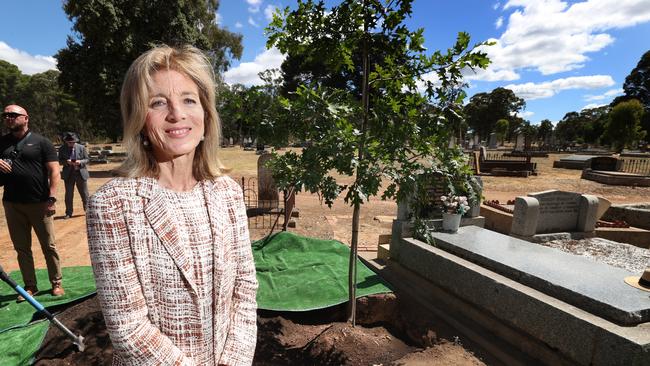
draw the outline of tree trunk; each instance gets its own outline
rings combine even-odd
[[[352,223],[352,233],[351,248],[349,264],[349,320],[354,328],[356,324],[356,283],[358,243],[359,222],[360,214],[360,204],[358,194],[354,194],[355,198]],[[369,79],[368,81],[369,65],[368,36],[368,22],[366,10],[367,8],[367,0],[364,0],[364,28],[363,51],[363,73],[362,96],[363,115],[361,129],[361,141],[359,145],[358,156],[358,161],[362,162],[364,157],[365,141],[369,109]],[[360,182],[360,175],[359,168],[357,165],[355,182]],[[359,189],[358,185],[354,185],[356,189]]]

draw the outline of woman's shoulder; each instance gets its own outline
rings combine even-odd
[[[99,199],[103,200],[108,199],[119,199],[121,195],[129,195],[130,191],[135,192],[137,185],[137,179],[133,178],[117,177],[110,180],[104,184],[92,195],[91,199]]]
[[[236,182],[233,178],[228,176],[224,175],[223,176],[217,177],[209,181],[212,186],[214,190],[230,192],[237,193],[242,191],[240,184]]]

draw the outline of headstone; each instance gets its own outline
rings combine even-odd
[[[480,138],[478,134],[475,134],[473,137],[473,146],[479,146],[480,144]]]
[[[449,138],[448,147],[450,148],[454,148],[456,145],[456,138],[454,136],[450,136]]]
[[[277,208],[279,204],[279,193],[274,181],[271,170],[266,166],[266,162],[272,158],[272,154],[267,153],[260,155],[257,165],[258,171],[258,207],[263,208]]]
[[[497,147],[497,134],[495,133],[490,133],[489,137],[488,148],[492,149],[496,149]]]
[[[591,195],[582,195],[578,193],[553,190],[529,194],[527,197],[516,197],[511,234],[536,240],[535,236],[542,234],[569,233],[573,236],[582,237],[593,236],[597,219],[599,202],[598,197]]]
[[[617,171],[620,166],[620,162],[618,158],[609,156],[598,156],[590,159],[588,166],[593,170],[602,171]]]
[[[596,216],[597,221],[598,220],[604,215],[607,210],[611,205],[611,201],[608,200],[602,197],[598,197],[599,202],[598,204],[598,208]]]
[[[524,134],[520,133],[519,133],[516,138],[516,143],[514,149],[516,151],[524,151],[525,145],[525,138]]]
[[[233,137],[230,137],[229,140],[229,146],[233,146],[234,142]]]

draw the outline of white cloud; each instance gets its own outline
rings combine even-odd
[[[593,75],[589,76],[569,77],[546,82],[536,83],[531,82],[520,84],[511,84],[503,87],[511,90],[519,97],[529,100],[548,98],[564,90],[575,89],[596,89],[606,87],[610,87],[615,84],[611,76],[607,75]]]
[[[252,13],[256,13],[259,12],[260,7],[262,3],[262,0],[246,0],[246,1],[250,6],[248,7],[248,11]]]
[[[591,109],[601,107],[606,105],[608,104],[604,104],[593,103],[586,105],[581,109],[582,110]]]
[[[249,16],[248,19],[248,24],[252,25],[254,27],[258,28],[260,27],[259,24],[257,24],[253,18]]]
[[[219,23],[220,25],[222,21],[222,17],[221,14],[217,13],[215,13],[215,21],[214,19],[215,24],[219,25]]]
[[[22,73],[29,75],[46,71],[52,69],[56,69],[56,61],[52,56],[33,55],[21,50],[13,48],[0,40],[0,58],[17,66]]]
[[[532,117],[534,114],[534,112],[530,111],[522,111],[524,112],[519,112],[518,114],[520,117],[525,119],[528,118]]]
[[[500,2],[495,2],[497,3],[493,4],[493,8],[494,10],[498,10],[500,6]]]
[[[521,76],[513,70],[508,70],[502,69],[496,70],[493,68],[488,67],[487,69],[482,69],[478,68],[473,70],[469,69],[465,69],[462,71],[464,79],[468,80],[487,81],[509,81],[518,80]]]
[[[527,69],[538,70],[543,76],[582,68],[589,60],[588,54],[600,51],[615,41],[614,37],[605,31],[633,26],[650,21],[650,5],[647,0],[589,0],[571,4],[560,0],[510,0],[503,6],[503,10],[514,9],[507,20],[507,27],[499,39],[495,39],[496,45],[484,49],[492,61],[490,68],[496,75],[502,70],[510,71],[502,75],[511,75],[518,70]]]
[[[613,89],[609,90],[602,94],[596,95],[585,95],[584,100],[589,102],[600,101],[607,99],[611,99],[616,96],[620,95],[624,93],[624,90],[621,88],[616,88],[618,89]]]
[[[502,28],[501,27],[503,24],[503,17],[501,16],[496,20],[495,25],[496,29]]]
[[[285,57],[277,48],[271,48],[256,56],[254,62],[242,62],[236,67],[225,72],[224,77],[225,81],[229,84],[259,85],[263,83],[257,74],[266,70],[280,67]]]
[[[264,10],[264,14],[266,18],[268,21],[272,21],[273,17],[273,13],[276,11],[277,7],[272,5],[267,5],[265,9]]]
[[[243,24],[241,22],[238,21],[235,23],[235,27],[239,29],[243,28]]]

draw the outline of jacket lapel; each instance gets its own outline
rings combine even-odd
[[[181,241],[178,234],[176,223],[172,220],[172,216],[163,195],[160,191],[157,182],[152,178],[139,178],[138,183],[137,194],[145,199],[144,206],[144,214],[157,236],[196,295],[198,295],[198,290],[196,285],[192,263],[190,259],[189,249]]]

